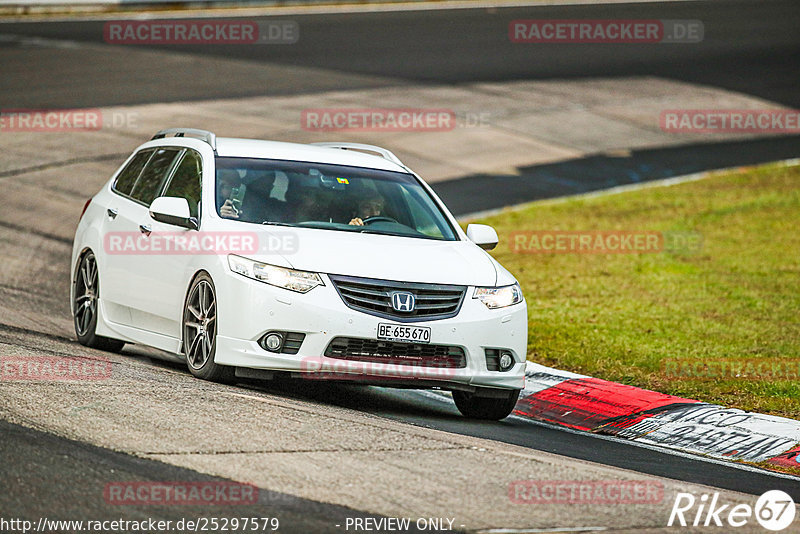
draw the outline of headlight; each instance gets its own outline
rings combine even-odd
[[[302,293],[306,293],[316,287],[324,284],[320,276],[316,273],[295,270],[262,263],[235,255],[228,255],[229,268],[234,272],[253,279],[275,286]]]
[[[501,287],[476,287],[473,298],[478,298],[490,309],[494,309],[506,307],[522,302],[523,298],[522,292],[518,282],[512,285]]]

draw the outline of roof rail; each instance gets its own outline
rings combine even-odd
[[[190,136],[204,141],[208,144],[216,154],[216,135],[209,131],[191,128],[169,128],[158,132],[150,139],[153,140],[163,138],[171,135],[175,137],[181,137]]]
[[[310,144],[317,146],[347,150],[353,150],[374,153],[390,161],[399,165],[404,168],[407,168],[396,155],[387,149],[373,145],[347,142],[319,142]]]

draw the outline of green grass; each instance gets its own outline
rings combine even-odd
[[[520,280],[527,300],[529,320],[528,359],[545,365],[698,400],[800,419],[800,381],[790,380],[720,378],[715,380],[669,377],[662,371],[663,360],[678,358],[695,362],[729,359],[773,362],[800,358],[800,167],[771,166],[712,176],[702,181],[553,204],[538,204],[477,221],[496,227],[502,242],[492,254]],[[512,252],[512,233],[529,230],[632,231],[666,231],[699,232],[703,240],[700,251],[635,254],[528,254]]]

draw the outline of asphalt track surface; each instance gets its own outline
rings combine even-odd
[[[368,87],[401,87],[408,83],[451,84],[481,81],[651,75],[731,89],[788,106],[800,107],[797,74],[800,70],[800,12],[795,1],[726,2],[724,1],[598,6],[554,6],[534,8],[292,16],[301,26],[301,41],[294,46],[214,46],[168,47],[163,49],[228,61],[242,60],[263,64],[263,70],[237,79],[224,78],[212,70],[183,73],[179,79],[171,72],[168,55],[161,64],[158,53],[129,62],[100,62],[92,48],[63,51],[20,46],[15,41],[0,41],[0,62],[6,74],[0,77],[2,108],[90,107],[322,91]],[[514,417],[495,424],[475,423],[459,417],[453,406],[420,393],[333,385],[311,391],[302,385],[247,384],[243,387],[321,401],[419,425],[462,434],[488,438],[642,472],[756,494],[779,488],[800,499],[797,481],[633,446],[616,440],[568,432]],[[800,136],[787,136],[772,140],[732,142],[637,152],[622,161],[602,156],[525,170],[525,175],[559,175],[547,188],[518,192],[523,201],[708,169],[794,157],[800,152]],[[78,480],[82,476],[108,480],[101,467],[110,466],[143,478],[164,479],[164,472],[145,461],[2,423],[0,479],[24,478],[30,495],[41,495],[55,475]],[[695,45],[539,45],[535,48],[508,43],[508,21],[520,18],[634,18],[699,19],[705,24],[705,42]],[[102,44],[102,21],[0,24],[0,33]],[[436,186],[458,214],[495,207],[477,203],[482,176],[474,176]],[[341,509],[302,502],[302,514],[309,523],[328,514],[344,514]],[[41,455],[41,477],[15,470],[21,461]],[[79,485],[74,493],[60,496],[65,510],[79,502]],[[625,169],[634,169],[633,177],[593,182],[592,176],[625,175]],[[70,461],[47,460],[53,451],[64,451]],[[176,473],[175,479],[204,479],[202,474]],[[287,514],[301,500],[285,499]],[[66,304],[52,312],[64,314]],[[153,359],[153,366],[170,365]]]
[[[435,400],[433,396],[411,390],[407,391],[373,387],[367,388],[347,385],[331,384],[326,387],[310,389],[303,384],[264,384],[251,383],[242,385],[257,390],[319,401],[363,411],[430,428],[504,442],[583,460],[591,461],[653,475],[755,494],[761,494],[770,489],[781,489],[797,500],[800,496],[800,485],[796,478],[778,478],[766,472],[744,471],[737,470],[724,463],[711,463],[689,456],[677,456],[666,451],[662,452],[653,448],[642,448],[620,439],[603,437],[568,431],[519,416],[512,416],[500,422],[475,422],[463,418],[449,399]]]
[[[800,10],[793,0],[709,1],[396,12],[281,16],[276,19],[297,21],[301,39],[293,45],[264,45],[110,46],[116,53],[98,54],[96,48],[43,48],[0,38],[0,91],[2,108],[76,108],[273,95],[281,95],[419,84],[441,85],[488,81],[566,79],[653,76],[736,91],[789,107],[800,108],[797,74],[800,70]],[[797,157],[800,152],[800,135],[771,140],[695,143],[675,147],[637,151],[624,157],[599,155],[561,163],[520,168],[512,175],[474,175],[435,184],[435,188],[456,215],[493,209],[517,203],[708,170]],[[528,18],[555,19],[681,19],[702,21],[705,40],[692,44],[514,44],[508,38],[509,21]],[[31,36],[90,45],[103,45],[103,21],[0,23],[0,35]],[[177,65],[174,53],[219,61]],[[245,62],[253,68],[227,70],[227,62]],[[492,180],[492,195],[483,194],[483,184]],[[155,54],[123,54],[132,47]]]
[[[409,83],[454,84],[469,82],[648,75],[719,87],[752,95],[787,106],[800,106],[797,77],[800,60],[800,10],[794,0],[713,1],[536,7],[289,16],[277,17],[298,21],[301,39],[296,44],[251,46],[229,45],[161,46],[163,51],[254,62],[253,72],[234,79],[219,77],[216,71],[199,69],[189,72],[192,78],[176,77],[168,58],[148,57],[113,63],[99,60],[93,49],[49,53],[46,58],[18,52],[13,43],[0,43],[0,63],[8,75],[0,77],[0,93],[5,107],[85,107],[315,92],[321,90],[398,85]],[[513,44],[508,37],[508,25],[511,20],[527,18],[556,19],[690,19],[703,21],[706,36],[700,44],[569,44]],[[91,43],[103,43],[103,21],[18,23],[0,24],[0,33],[32,36]],[[321,69],[353,76],[329,76],[327,81],[297,67]],[[266,80],[261,76],[277,65],[292,67],[293,71],[281,71],[281,76]]]
[[[199,517],[232,518],[276,518],[284,525],[279,530],[293,532],[317,532],[338,531],[334,524],[345,524],[347,518],[379,517],[339,506],[321,503],[262,489],[254,490],[255,502],[228,506],[174,506],[143,504],[121,506],[96,497],[99,489],[110,483],[130,481],[160,483],[164,481],[180,481],[188,486],[206,484],[212,488],[229,481],[156,461],[144,459],[56,436],[0,420],[0,456],[3,460],[0,472],[8,490],[0,501],[0,515],[25,519],[36,523],[43,515],[42,503],[47,503],[44,518],[76,519],[141,521],[147,519],[176,523],[182,519],[195,520]]]

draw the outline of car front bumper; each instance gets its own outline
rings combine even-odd
[[[438,387],[469,390],[479,387],[507,389],[520,389],[524,387],[527,340],[527,315],[525,302],[499,310],[489,310],[481,301],[471,298],[475,288],[469,286],[459,313],[450,319],[402,323],[407,326],[425,326],[431,329],[430,344],[460,347],[464,352],[467,366],[458,368],[429,367],[346,360],[324,357],[326,349],[335,337],[344,337],[376,340],[378,324],[399,322],[358,311],[347,307],[328,277],[322,274],[325,285],[302,294],[275,287],[232,273],[227,274],[214,280],[217,287],[218,329],[215,362],[219,364],[254,369],[287,372],[311,379],[349,380],[385,386],[412,387]],[[269,331],[285,331],[306,334],[298,354],[275,353],[262,348],[258,342]],[[516,362],[508,371],[492,371],[488,370],[485,352],[486,348],[509,350]]]

